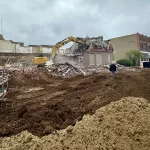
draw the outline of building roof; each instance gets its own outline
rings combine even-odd
[[[113,38],[106,40],[107,41],[111,41],[109,40],[120,38],[132,35],[138,34],[140,33],[136,33],[134,34],[130,34],[126,35]]]
[[[52,45],[28,45],[31,47],[43,47],[52,48],[54,46]]]
[[[8,40],[11,42],[17,44],[21,44],[19,45],[24,46],[24,43],[22,42],[14,42],[16,41]]]

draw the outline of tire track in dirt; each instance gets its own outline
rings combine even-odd
[[[17,73],[19,72],[12,73],[13,79],[11,82],[11,88],[6,98],[4,99],[8,102],[1,102],[0,117],[0,136],[8,136],[16,134],[22,131],[27,130],[35,135],[41,136],[46,135],[52,133],[56,129],[61,129],[65,128],[69,125],[74,125],[77,120],[81,120],[84,114],[93,114],[99,108],[110,103],[110,102],[118,100],[125,96],[143,97],[150,100],[150,70],[146,69],[131,73],[133,72],[119,73],[115,75],[117,76],[112,77],[108,74],[94,74],[86,77],[80,76],[74,77],[69,79],[57,78],[52,76],[47,72],[41,70],[37,71],[32,74],[24,73]],[[37,87],[42,89],[38,91],[34,90],[26,93],[24,92],[32,88],[37,88]],[[17,95],[21,95],[19,99],[17,99]],[[23,97],[26,96],[26,99]],[[7,104],[7,107],[4,106]]]

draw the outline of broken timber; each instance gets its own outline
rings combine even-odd
[[[4,68],[0,68],[0,100],[7,94],[8,88],[8,74],[6,70]]]

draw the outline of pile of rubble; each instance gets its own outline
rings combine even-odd
[[[37,67],[33,65],[32,66],[31,62],[25,61],[18,61],[14,63],[12,63],[10,62],[5,64],[5,67],[9,69],[10,70],[22,70],[28,68],[32,69],[31,68],[33,69]]]
[[[70,52],[75,53],[88,51],[89,50],[90,52],[90,49],[94,49],[109,50],[113,50],[113,48],[111,44],[106,41],[104,41],[102,36],[98,36],[100,37],[91,37],[93,38],[85,37],[84,39],[86,44],[75,43],[70,49]]]
[[[108,73],[109,71],[109,65],[93,65],[85,67],[80,68],[80,67],[74,65],[67,62],[66,63],[52,64],[48,66],[48,71],[52,73],[54,76],[71,77],[78,75],[91,75],[93,73]],[[129,71],[136,71],[136,69],[135,68],[127,67],[122,66],[117,64],[117,70],[118,72]]]
[[[96,65],[90,65],[92,66],[83,67],[82,69],[85,73],[85,75],[91,75],[93,73],[101,73],[99,72],[104,73],[109,72],[109,66],[107,65],[98,65],[94,66]]]
[[[82,68],[74,64],[72,64],[67,62],[65,63],[51,64],[47,66],[48,71],[52,73],[54,76],[71,77],[78,75],[91,75],[93,73],[108,73],[109,71],[109,65],[91,65],[86,67],[82,67]],[[131,67],[127,67],[117,64],[117,72],[131,71],[135,71],[138,69]]]
[[[117,64],[116,67],[117,65],[117,71],[121,72],[119,71],[123,72],[124,71],[132,71],[130,72],[135,71],[141,67],[134,67],[136,68],[132,67],[126,67],[122,65]]]
[[[66,63],[57,64],[53,64],[49,66],[48,67],[48,71],[50,72],[55,76],[70,77],[72,77],[78,75],[85,75],[85,71],[84,71],[78,67],[73,65],[66,62]]]
[[[85,67],[80,67],[72,63],[67,62],[63,63],[55,63],[55,64],[50,61],[47,63],[46,64],[46,70],[48,70],[54,76],[68,77],[72,77],[78,75],[91,75],[93,73],[108,73],[109,71],[109,65],[92,65]],[[9,63],[5,64],[5,67],[10,70],[32,70],[36,69],[37,66],[29,64],[28,62],[24,62],[18,61],[20,62],[13,63]],[[137,69],[138,68],[128,67],[127,67],[120,65],[117,64],[117,72],[132,71],[136,71]]]

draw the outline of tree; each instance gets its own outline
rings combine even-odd
[[[136,50],[131,50],[127,51],[126,55],[127,59],[131,60],[132,61],[134,66],[137,65],[138,65],[138,64],[141,58],[142,60],[143,56],[143,55],[140,51]]]

